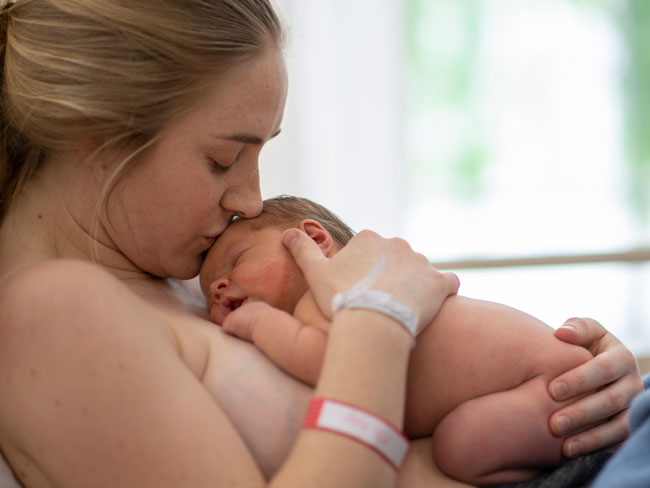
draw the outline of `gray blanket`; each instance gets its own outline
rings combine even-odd
[[[596,452],[572,460],[554,470],[542,474],[532,480],[522,483],[511,483],[492,486],[495,488],[587,488],[606,460],[610,457],[610,453]],[[0,488],[21,488],[13,476],[11,471],[2,456],[0,454]]]
[[[596,452],[573,459],[553,470],[542,473],[535,478],[527,482],[493,485],[492,488],[587,488],[611,455],[611,453],[603,452]]]

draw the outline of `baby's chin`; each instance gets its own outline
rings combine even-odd
[[[210,307],[210,319],[215,323],[220,326],[222,326],[226,316],[218,305],[213,303]]]

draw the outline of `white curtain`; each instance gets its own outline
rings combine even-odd
[[[289,40],[286,52],[289,72],[289,96],[281,135],[263,151],[261,165],[262,192],[264,197],[285,193],[308,197],[329,207],[356,230],[370,228],[388,236],[398,235],[402,207],[403,175],[401,116],[402,43],[400,2],[393,0],[277,0],[276,5],[287,26]]]

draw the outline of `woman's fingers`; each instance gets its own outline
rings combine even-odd
[[[643,387],[636,360],[631,352],[622,345],[617,339],[595,320],[583,318],[572,318],[556,331],[556,337],[564,341],[587,348],[594,355],[594,359],[554,379],[549,385],[549,391],[555,400],[560,401],[569,399],[607,385],[613,382],[625,379],[623,395],[627,397],[626,406],[634,395],[641,391]]]
[[[565,456],[572,458],[610,446],[617,444],[623,441],[628,437],[630,432],[628,420],[628,410],[626,409],[608,421],[588,430],[569,437],[563,441],[562,451]]]
[[[632,377],[626,377],[603,389],[585,397],[559,410],[552,415],[550,421],[550,426],[553,433],[559,436],[570,434],[587,426],[607,419],[618,414],[628,408],[634,395],[629,394],[630,389],[636,391],[637,385]]]
[[[621,345],[612,345],[612,348],[598,354],[591,360],[563,374],[552,381],[549,386],[550,393],[556,401],[566,400],[594,390],[619,380],[625,379],[625,387],[629,386],[631,395],[627,400],[627,405],[634,394],[638,393],[642,387],[641,381],[635,361],[630,352]],[[616,413],[610,411],[610,415]],[[626,393],[627,389],[621,393]]]
[[[599,344],[602,339],[609,333],[600,323],[592,319],[584,318],[570,318],[560,327],[555,332],[555,336],[565,342],[581,346],[589,349]]]
[[[458,279],[451,273],[441,273],[433,268],[425,256],[412,250],[406,241],[398,238],[386,239],[371,231],[362,231],[353,237],[346,246],[330,258],[326,258],[318,246],[305,234],[295,228],[284,232],[283,239],[285,244],[304,274],[308,284],[319,306],[326,317],[331,318],[332,299],[336,293],[347,291],[359,283],[372,289],[385,292],[404,303],[419,317],[420,327],[430,322],[438,311],[441,303],[447,296],[456,292],[458,288]]]
[[[559,328],[555,332],[555,336],[563,341],[584,347],[588,349],[595,355],[616,345],[621,345],[620,341],[614,336],[596,320],[588,318],[579,318],[575,317],[569,319]]]
[[[283,235],[283,242],[301,270],[321,310],[327,318],[331,318],[331,297],[336,291],[330,283],[326,274],[326,267],[328,260],[318,246],[309,236],[298,229],[293,228],[285,231]]]
[[[443,275],[446,281],[446,290],[448,295],[458,294],[457,293],[460,286],[460,280],[456,274],[452,272],[444,272]]]
[[[583,397],[554,413],[550,420],[550,428],[553,433],[560,436],[579,432],[564,440],[563,451],[567,456],[576,456],[623,441],[630,434],[627,419],[627,409],[634,397],[643,390],[643,385],[634,356],[610,333],[595,320],[583,318],[572,318],[556,331],[556,337],[566,342],[585,347],[594,355],[593,359],[561,375],[549,383],[549,391],[552,397],[559,402],[584,395]]]
[[[318,246],[309,236],[298,229],[293,228],[285,231],[283,235],[283,242],[300,268],[306,275],[307,279],[315,273],[317,273],[317,266],[327,260]]]

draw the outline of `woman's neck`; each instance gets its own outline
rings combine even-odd
[[[90,165],[79,162],[51,160],[39,173],[27,181],[15,199],[0,229],[0,277],[16,268],[50,259],[78,259],[96,262],[121,279],[151,279],[151,277],[135,266],[111,241],[95,217],[98,196],[101,191],[101,183]]]

